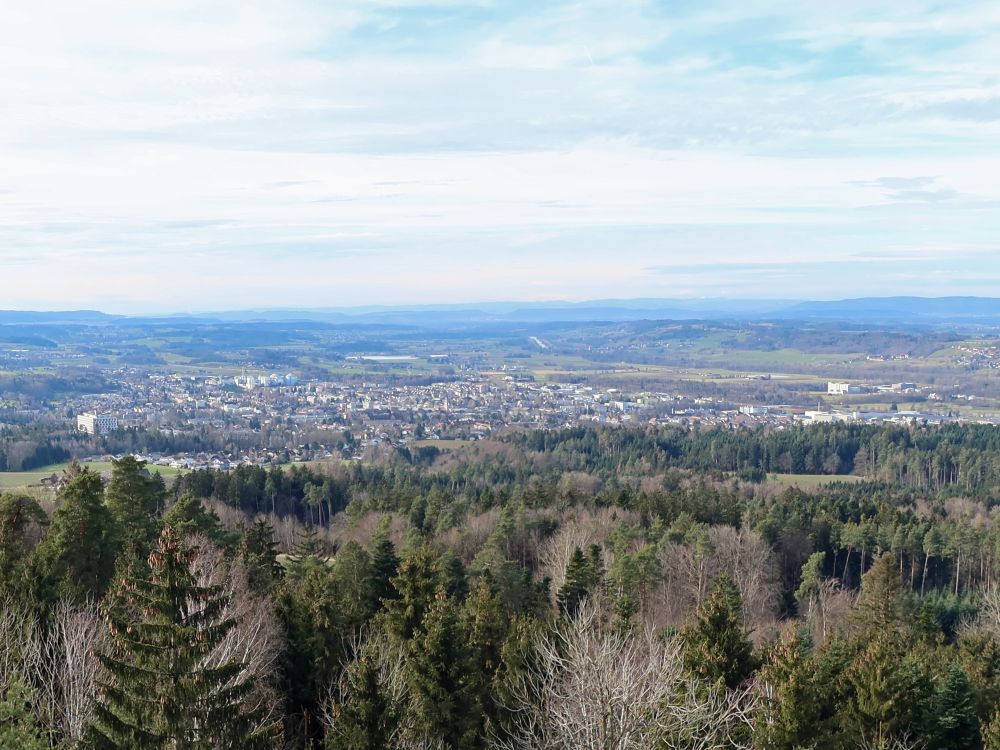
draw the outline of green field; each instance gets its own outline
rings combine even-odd
[[[852,475],[826,475],[804,474],[795,475],[791,474],[769,474],[767,476],[767,485],[775,489],[782,490],[792,487],[802,490],[810,490],[834,482],[857,482],[864,481],[863,477]]]
[[[35,470],[24,472],[0,472],[0,490],[9,490],[40,485],[41,480],[54,474],[58,474],[68,467],[69,463],[62,463],[39,468]],[[186,470],[162,466],[149,466],[150,472],[159,472],[165,479],[173,477]],[[94,471],[101,472],[111,471],[112,466],[111,462],[94,462],[81,464]]]

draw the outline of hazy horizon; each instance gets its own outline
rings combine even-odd
[[[995,51],[1000,45],[1000,5],[984,1],[799,4],[787,2],[566,2],[519,4],[446,0],[346,0],[333,6],[313,0],[77,4],[47,0],[1,10],[0,143],[0,309],[99,309],[114,313],[230,310],[624,298],[846,299],[869,296],[994,294],[1000,286],[1000,148],[1000,96]]]

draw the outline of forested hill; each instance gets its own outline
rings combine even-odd
[[[0,496],[0,659],[0,740],[12,747],[147,747],[211,733],[215,748],[538,749],[581,747],[774,749],[921,748],[1000,750],[1000,526],[995,505],[1000,429],[980,426],[880,427],[828,425],[775,431],[592,428],[510,434],[496,441],[384,450],[361,462],[191,472],[169,486],[129,456],[115,463],[110,482],[73,465],[54,504],[16,493]],[[788,486],[791,472],[809,473],[808,491]]]
[[[777,430],[733,430],[722,427],[707,431],[674,428],[627,430],[583,428],[515,434],[507,438],[508,443],[539,454],[552,454],[561,470],[594,470],[610,475],[638,462],[655,469],[675,467],[704,472],[722,472],[851,475],[933,491],[951,489],[965,493],[994,493],[1000,486],[1000,430],[997,426],[954,424],[941,427],[828,424]]]

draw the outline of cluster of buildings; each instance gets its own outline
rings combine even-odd
[[[680,397],[664,393],[626,394],[615,388],[603,389],[581,384],[540,384],[518,373],[470,374],[425,384],[391,384],[376,382],[299,382],[295,376],[238,376],[235,380],[214,376],[164,375],[123,368],[118,374],[120,389],[113,393],[77,397],[71,406],[84,412],[77,417],[77,429],[100,436],[120,427],[140,427],[171,430],[194,429],[216,429],[232,434],[251,432],[348,430],[366,439],[376,439],[383,435],[482,438],[503,427],[561,427],[584,421],[620,423],[634,420],[641,412],[661,412]]]
[[[887,393],[912,394],[921,392],[915,383],[904,382],[884,385],[868,385],[843,382],[828,382],[827,389],[827,394],[841,396],[874,393]]]
[[[228,468],[240,463],[268,464],[331,458],[360,458],[369,447],[404,446],[415,440],[484,439],[505,428],[556,428],[585,423],[616,424],[672,424],[691,427],[784,427],[799,423],[848,422],[944,422],[958,417],[913,411],[840,409],[807,409],[734,403],[723,398],[694,398],[677,393],[645,391],[631,392],[580,383],[542,384],[515,368],[489,373],[470,371],[420,384],[365,381],[301,381],[294,374],[236,376],[164,374],[126,367],[115,372],[117,392],[76,397],[70,405],[79,431],[98,436],[120,428],[138,427],[177,435],[214,432],[229,443],[244,446],[236,453],[159,455],[145,457],[151,464],[183,468]],[[873,387],[830,381],[827,393],[839,396],[860,393],[912,393],[920,391],[912,382]]]
[[[268,375],[249,375],[244,371],[242,374],[233,378],[233,383],[238,387],[248,390],[252,390],[259,387],[267,387],[272,388],[282,386],[294,386],[298,384],[299,380],[298,376],[290,373],[283,375],[273,373]]]

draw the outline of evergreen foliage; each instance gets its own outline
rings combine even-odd
[[[0,750],[46,750],[49,746],[44,734],[36,722],[35,716],[31,708],[34,700],[30,687],[19,673],[3,675],[8,686],[0,697]]]
[[[180,537],[185,538],[194,534],[201,534],[217,544],[224,544],[227,536],[224,531],[218,517],[214,512],[207,510],[201,500],[191,493],[187,492],[181,495],[163,516],[163,523],[173,529]]]
[[[741,603],[739,591],[729,576],[723,575],[717,581],[710,595],[699,609],[696,619],[683,630],[682,637],[685,645],[684,662],[689,672],[711,684],[719,683],[729,688],[735,688],[747,679],[759,665],[743,624]]]
[[[223,616],[227,601],[217,588],[198,585],[191,570],[197,551],[187,547],[177,533],[167,526],[149,560],[150,579],[125,579],[119,583],[132,616],[124,619],[119,611],[107,612],[112,646],[99,656],[108,676],[100,684],[102,695],[90,736],[98,748],[194,750],[201,748],[268,748],[273,740],[272,727],[256,727],[259,717],[242,705],[253,684],[240,676],[244,665],[233,661],[216,668],[205,666],[207,658],[236,622]]]
[[[47,537],[34,551],[42,574],[42,580],[53,598],[63,597],[76,601],[82,601],[102,595],[107,589],[114,571],[119,537],[118,528],[114,518],[104,503],[103,488],[100,475],[83,468],[61,493],[59,506],[53,514]]]
[[[144,554],[154,542],[159,530],[158,514],[166,497],[162,483],[153,479],[145,468],[145,462],[139,461],[129,454],[113,461],[111,479],[105,492],[105,503],[115,519],[123,547],[134,547],[137,554]]]

